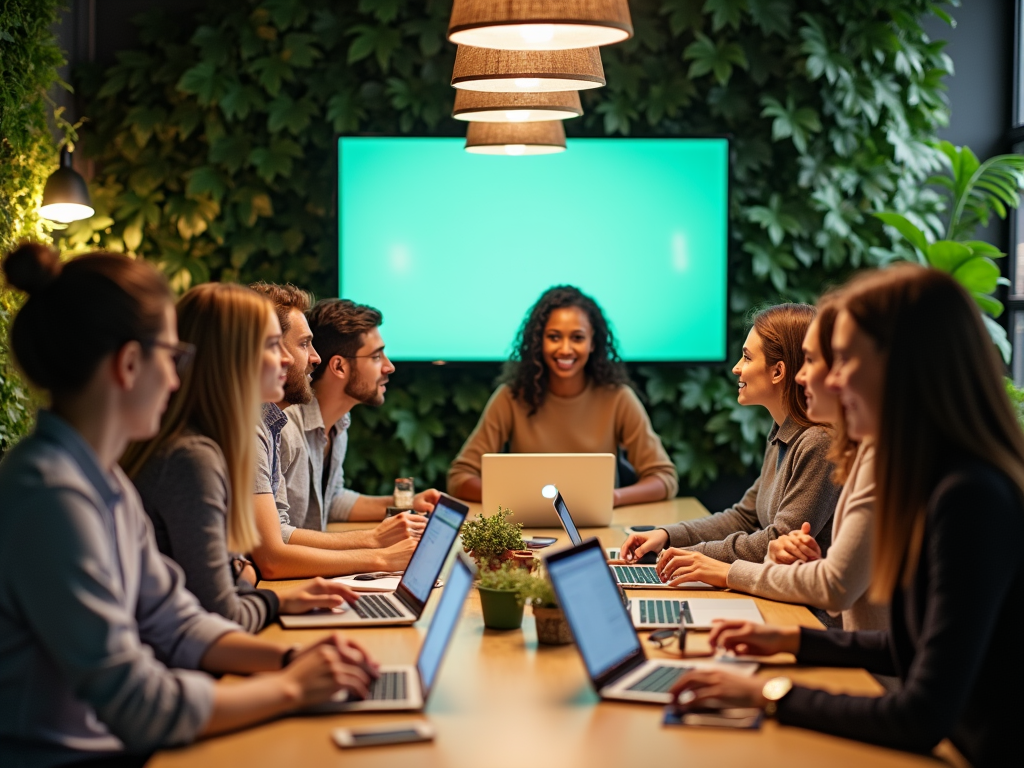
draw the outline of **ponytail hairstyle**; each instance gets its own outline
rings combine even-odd
[[[223,283],[208,283],[191,288],[177,304],[179,338],[196,346],[196,356],[190,371],[170,400],[158,433],[153,439],[131,445],[121,462],[128,475],[135,478],[146,462],[189,427],[217,443],[223,452],[228,472],[230,500],[227,516],[228,546],[234,552],[249,552],[260,542],[254,516],[252,492],[256,460],[254,429],[259,420],[261,371],[264,335],[274,309],[269,301],[245,287]]]
[[[816,425],[807,415],[804,387],[796,382],[795,377],[802,365],[803,359],[802,345],[808,328],[816,315],[815,308],[807,304],[785,303],[761,309],[753,316],[752,327],[759,335],[768,368],[780,362],[784,363],[785,371],[782,398],[789,417],[793,422],[804,428]]]
[[[138,341],[148,355],[166,321],[166,310],[173,300],[168,284],[161,274],[147,262],[116,253],[96,251],[62,263],[56,250],[38,243],[25,243],[3,258],[2,267],[8,283],[29,296],[11,324],[10,341],[15,360],[30,382],[58,399],[80,393],[92,378],[104,358],[131,341]]]
[[[876,602],[889,602],[898,584],[908,588],[916,570],[921,550],[928,504],[949,455],[969,455],[986,462],[1006,475],[1024,499],[1024,438],[1005,390],[1001,365],[977,307],[965,290],[947,273],[908,263],[864,274],[843,289],[841,311],[847,310],[859,330],[868,336],[885,357],[875,467],[877,489],[873,569],[869,598]]]

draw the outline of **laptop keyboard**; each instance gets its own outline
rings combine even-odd
[[[657,693],[667,693],[674,683],[684,674],[689,671],[689,668],[681,667],[660,666],[654,668],[645,676],[626,690],[634,692]]]
[[[388,598],[378,594],[367,594],[363,593],[352,607],[360,618],[369,619],[396,618],[403,618],[404,614],[396,608]]]
[[[680,614],[685,601],[677,600],[666,600],[638,599],[640,619],[642,624],[652,623],[677,625],[680,620]]]
[[[404,671],[396,671],[394,672],[382,672],[379,678],[373,682],[370,688],[368,700],[381,700],[388,701],[403,700],[407,697],[406,690],[408,673]]]
[[[616,576],[618,582],[624,584],[641,584],[662,585],[662,581],[658,578],[655,566],[637,566],[613,565],[612,568]]]

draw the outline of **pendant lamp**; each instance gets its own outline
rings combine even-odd
[[[562,51],[512,51],[458,46],[451,85],[458,89],[493,92],[530,93],[581,90],[600,87],[606,84],[599,48],[590,48]]]
[[[578,91],[568,91],[545,93],[494,93],[460,90],[456,91],[453,117],[460,120],[474,122],[518,123],[569,119],[580,116],[583,112]]]
[[[468,128],[465,148],[467,152],[478,154],[501,155],[515,156],[549,154],[565,151],[566,145],[564,129],[560,119],[541,122],[517,123],[471,122]]]
[[[615,44],[633,36],[633,30],[627,0],[454,0],[448,31],[448,41],[461,45],[510,50],[562,50]]]
[[[71,150],[66,146],[61,149],[59,168],[49,176],[45,185],[39,214],[44,218],[61,223],[67,223],[88,218],[94,215],[95,211],[92,207],[87,185],[83,177],[72,168]]]

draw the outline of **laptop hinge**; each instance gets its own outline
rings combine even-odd
[[[599,679],[595,681],[595,686],[599,692],[608,685],[622,678],[646,662],[647,659],[641,647],[636,654],[631,656],[615,667],[602,675]]]

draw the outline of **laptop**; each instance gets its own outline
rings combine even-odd
[[[461,551],[456,557],[446,586],[442,592],[438,606],[427,631],[415,665],[381,665],[379,678],[372,683],[367,700],[348,701],[348,692],[343,691],[331,701],[316,707],[311,711],[324,712],[407,711],[419,710],[424,707],[436,680],[439,669],[461,614],[464,603],[477,571],[474,563]]]
[[[353,627],[414,624],[422,614],[436,581],[468,513],[468,507],[443,493],[434,510],[430,515],[424,531],[395,591],[391,593],[363,593],[354,605],[344,604],[332,610],[298,615],[283,615],[278,618],[285,628]]]
[[[670,688],[688,670],[702,668],[717,668],[744,675],[751,675],[756,671],[757,663],[675,659],[647,659],[641,643],[627,610],[620,600],[616,585],[606,564],[603,550],[597,538],[591,538],[578,546],[548,554],[544,557],[546,569],[594,688],[602,699],[610,699],[661,704],[671,703]]]
[[[754,600],[742,598],[734,599],[699,599],[693,600],[666,598],[649,599],[645,598],[635,598],[630,600],[630,612],[634,627],[638,629],[657,629],[678,627],[681,621],[687,629],[710,630],[715,620],[736,620],[764,624],[763,619]]]
[[[661,582],[654,565],[627,565],[609,564],[617,583],[622,587],[652,589],[714,589],[711,585],[699,581],[687,582],[671,587]],[[552,501],[556,514],[574,547],[582,543],[582,538],[559,489]],[[619,559],[619,549],[605,549],[605,553],[609,559]]]
[[[490,515],[500,507],[512,509],[513,514],[509,519],[530,528],[558,526],[558,520],[552,515],[549,500],[542,492],[547,486],[554,486],[573,498],[578,508],[578,524],[587,527],[607,527],[612,519],[616,460],[615,454],[523,453],[484,454],[482,458],[482,501],[485,512]]]

